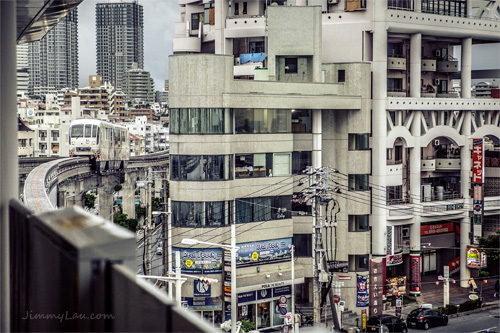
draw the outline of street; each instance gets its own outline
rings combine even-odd
[[[152,240],[151,253],[152,257],[151,270],[151,275],[159,276],[163,273],[162,254],[157,254],[157,248],[161,241],[161,233],[162,229],[160,224],[153,232],[151,239]],[[137,274],[144,274],[143,269],[144,242],[140,237],[136,251]],[[144,235],[141,233],[141,237]],[[163,251],[167,251],[164,248]]]

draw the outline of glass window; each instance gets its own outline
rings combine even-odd
[[[355,175],[349,175],[348,178],[348,182],[349,190],[352,191],[366,191],[369,189],[369,185],[368,178],[369,180],[369,175],[365,174],[357,174]]]
[[[270,302],[265,302],[263,303],[257,304],[257,328],[259,329],[263,328],[270,327]]]
[[[345,70],[338,70],[338,82],[345,82]]]
[[[251,134],[255,131],[253,126],[254,122],[253,113],[253,109],[237,109],[239,110],[235,110],[235,115],[234,113],[235,121],[235,133],[238,134]]]
[[[253,202],[252,198],[249,198],[245,199],[236,199],[236,223],[243,223],[252,222],[253,220]]]
[[[349,255],[348,257],[349,267],[349,271],[364,271],[368,270],[369,256],[370,255]]]
[[[254,112],[254,133],[269,133],[270,131],[268,119],[270,118],[269,111],[268,109],[255,109]]]
[[[171,172],[170,179],[173,180],[179,180],[179,156],[177,155],[170,155],[171,161]]]
[[[271,201],[271,197],[263,197],[259,198],[254,198],[253,201],[253,220],[254,222],[259,221],[266,221],[271,220],[271,208],[272,206]]]
[[[264,53],[265,51],[264,41],[257,41],[253,42],[249,42],[249,53]]]
[[[297,65],[298,59],[296,58],[285,58],[285,73],[297,73]]]
[[[274,219],[286,219],[291,218],[292,200],[292,196],[275,196],[277,197],[272,197],[271,208],[272,215],[271,218]]]
[[[253,154],[238,154],[240,155],[235,155],[235,178],[248,178],[253,177]]]
[[[355,150],[368,150],[369,148],[369,134],[367,133],[356,133],[354,134],[348,134],[348,149],[352,151]]]
[[[228,108],[227,108],[225,109],[224,110],[224,133],[228,134],[232,134],[233,132],[233,119],[232,115],[233,113],[232,109]]]
[[[302,192],[294,192],[292,198],[292,214],[293,216],[297,216],[312,215],[312,205],[309,203],[308,205],[307,199]]]
[[[298,174],[302,172],[307,167],[312,165],[312,152],[310,151],[299,151],[297,152],[293,152],[292,155],[292,173],[294,174]]]
[[[207,108],[203,110],[203,134],[222,134],[224,129],[224,109],[220,108]]]
[[[174,226],[179,227],[201,227],[202,206],[202,202],[172,202],[173,215],[175,218],[174,222]]]
[[[92,125],[92,137],[95,138],[97,137],[98,127],[97,125]]]
[[[310,110],[292,110],[291,118],[292,120],[292,132],[295,133],[312,133],[312,111]]]
[[[294,234],[292,240],[293,246],[294,244],[295,253],[295,257],[312,257],[312,234]]]
[[[71,131],[70,136],[74,138],[82,137],[83,135],[83,124],[81,125],[75,125],[71,126]]]
[[[289,153],[275,153],[273,157],[273,176],[290,176],[291,172],[291,154]]]
[[[180,112],[180,134],[197,134],[201,132],[201,109],[197,108],[193,108],[189,109],[184,108],[179,110]]]
[[[84,130],[84,137],[91,137],[91,133],[92,125],[85,125]]]
[[[349,215],[348,218],[349,224],[348,229],[349,227],[349,232],[362,232],[369,231],[369,215]]]
[[[231,166],[231,155],[207,155],[203,157],[203,168],[204,180],[225,180],[232,179]]]
[[[174,134],[178,134],[179,132],[179,109],[175,108],[171,109],[170,110],[171,123],[170,126],[170,133]]]
[[[225,201],[219,202],[205,202],[205,226],[214,227],[223,226],[228,224],[225,218],[231,215],[229,210],[226,215],[225,205]]]
[[[179,155],[180,168],[179,166],[180,174],[180,180],[201,180],[201,156],[191,155]]]
[[[275,109],[277,110],[273,110],[274,117],[272,117],[271,126],[271,132],[274,133],[290,133],[291,131],[291,113],[289,109]]]

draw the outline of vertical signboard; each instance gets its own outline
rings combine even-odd
[[[368,290],[369,284],[368,280],[370,278],[366,275],[364,275],[356,274],[357,280],[357,294],[356,307],[365,307],[369,306],[369,295]]]
[[[473,238],[472,240],[473,244],[478,244],[478,240],[482,235],[482,223],[484,215],[484,205],[483,207],[484,199],[483,189],[484,175],[484,154],[483,139],[473,139],[473,155],[472,176],[473,198]]]
[[[413,295],[420,295],[420,288],[421,284],[420,275],[420,253],[412,253],[410,254],[411,266],[411,283],[410,294]]]
[[[385,269],[384,264],[385,258],[374,258],[370,260],[370,278],[369,291],[370,289],[369,298],[369,316],[376,316],[382,314],[383,306],[382,298],[384,281],[383,272]]]
[[[394,253],[394,226],[388,226],[386,227],[387,241],[387,255],[393,255]]]
[[[224,304],[224,320],[226,321],[230,319],[231,315],[231,290],[231,251],[224,248],[223,253],[223,282],[224,298],[223,296]]]

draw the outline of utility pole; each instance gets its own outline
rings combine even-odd
[[[147,183],[146,181],[147,187],[146,210],[145,228],[146,238],[146,275],[151,275],[151,226],[152,206],[151,191],[151,187],[152,169],[150,166],[148,169]]]

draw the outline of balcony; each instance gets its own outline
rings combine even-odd
[[[399,164],[389,165],[386,166],[386,185],[389,186],[395,186],[402,185],[403,183],[403,166],[400,162]]]
[[[401,89],[394,89],[392,90],[388,90],[387,92],[387,96],[390,97],[406,97],[407,95],[406,91]]]
[[[226,23],[225,38],[235,38],[256,37],[265,36],[266,18],[263,16],[252,16],[254,17],[238,18],[230,18],[226,19]]]
[[[458,68],[458,60],[441,60],[436,62],[436,71],[442,73],[458,73],[459,69]]]
[[[429,159],[425,160],[422,160],[421,163],[421,171],[435,171],[436,169],[436,160],[434,159]]]
[[[459,98],[459,95],[457,91],[453,90],[451,91],[438,91],[436,96],[439,98]]]
[[[421,71],[424,72],[435,72],[436,70],[436,66],[437,60],[435,59],[422,59],[421,67]]]
[[[406,70],[406,59],[403,57],[388,57],[388,70]]]
[[[435,169],[441,171],[455,171],[460,170],[461,165],[461,161],[460,158],[437,158],[435,161]]]

